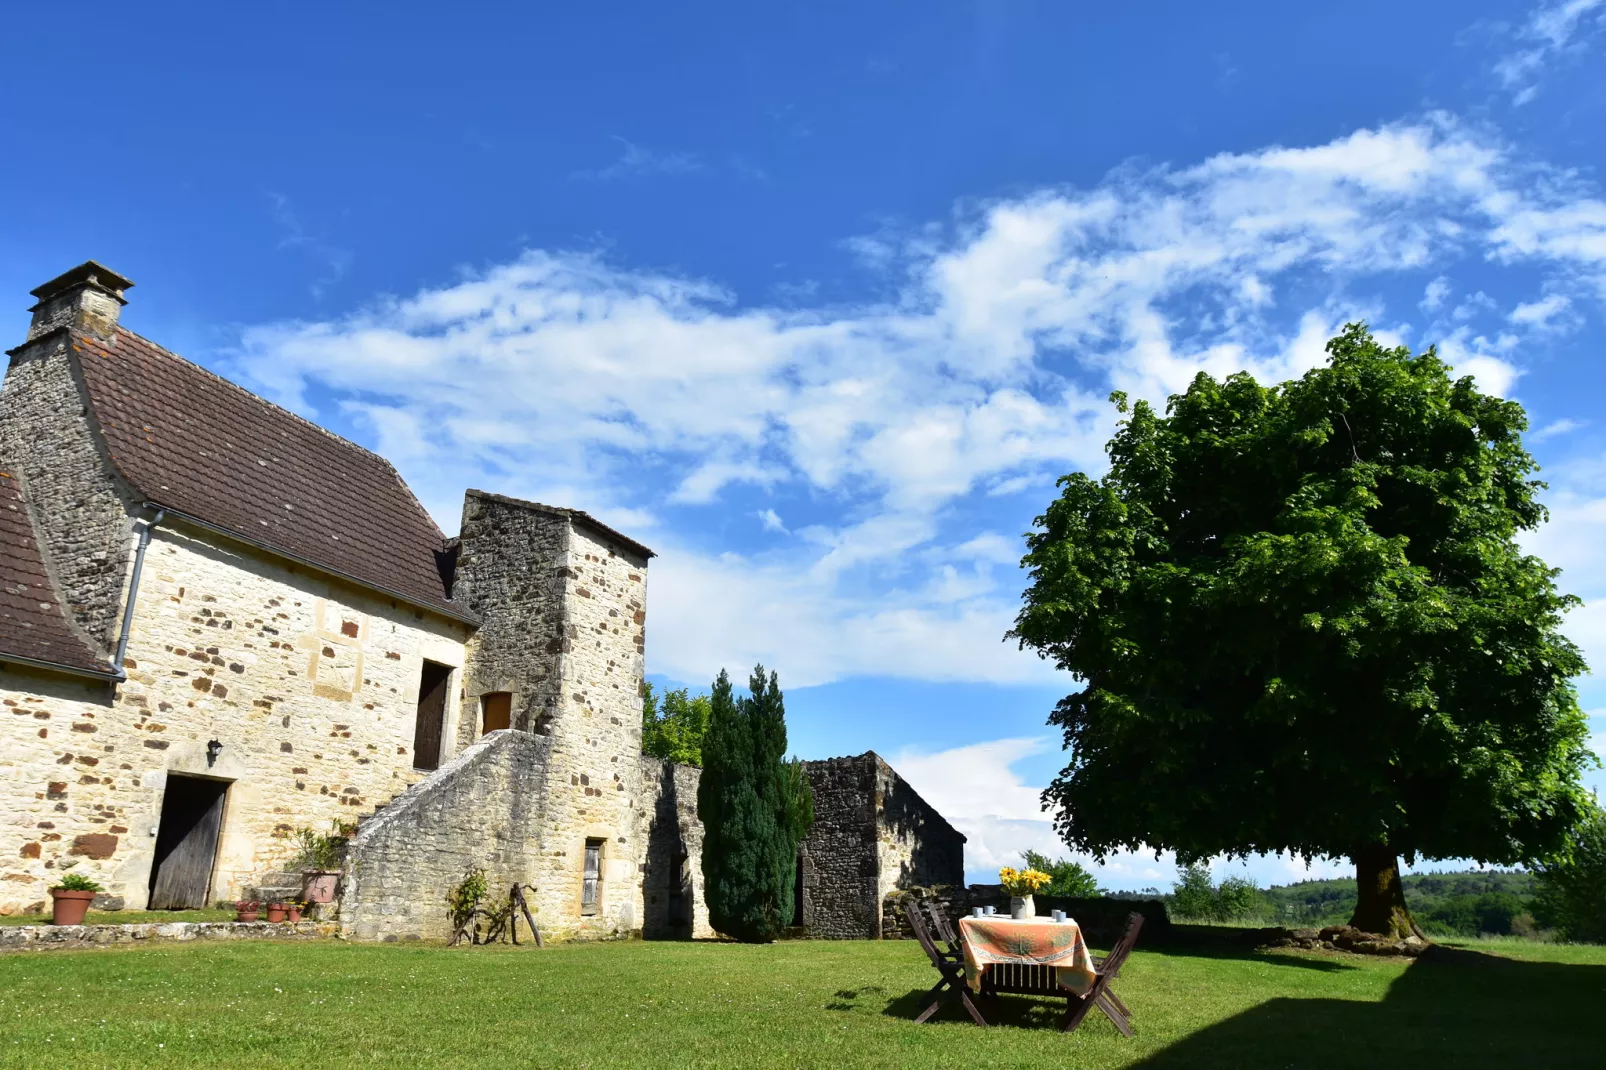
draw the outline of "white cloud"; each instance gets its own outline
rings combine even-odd
[[[1519,304],[1509,316],[1510,321],[1515,324],[1543,327],[1549,325],[1552,320],[1569,309],[1572,301],[1564,295],[1553,294],[1534,302]]]
[[[1326,340],[1348,319],[1369,318],[1386,339],[1403,335],[1379,300],[1348,295],[1404,273],[1465,259],[1539,265],[1548,274],[1580,270],[1606,220],[1591,192],[1546,176],[1484,133],[1436,114],[1310,146],[1218,155],[1191,167],[1119,171],[1092,189],[1055,188],[967,208],[953,225],[875,236],[877,263],[901,287],[884,301],[820,307],[747,304],[711,281],[621,267],[593,253],[531,250],[517,259],[328,321],[277,323],[245,329],[231,363],[251,384],[315,417],[311,400],[328,398],[392,457],[446,530],[455,529],[464,484],[651,522],[673,505],[681,517],[759,485],[784,509],[787,494],[809,498],[826,516],[769,558],[730,553],[716,516],[654,536],[653,597],[653,670],[699,680],[721,664],[786,662],[790,677],[818,682],[857,672],[1003,681],[1043,678],[1043,664],[1001,642],[1019,596],[1019,577],[979,540],[995,522],[967,520],[957,507],[973,495],[1050,494],[1053,477],[1075,468],[1099,471],[1115,415],[1104,399],[1112,387],[1159,402],[1203,371],[1281,379],[1320,364]],[[1492,392],[1508,393],[1521,370],[1513,357],[1526,322],[1490,339],[1460,327],[1444,344],[1446,358]]]
[[[1419,305],[1424,311],[1432,312],[1441,307],[1446,299],[1452,291],[1451,283],[1447,277],[1441,276],[1430,281],[1425,288],[1423,297]]]
[[[1533,441],[1541,441],[1572,432],[1588,425],[1588,421],[1575,420],[1570,418],[1563,418],[1554,421],[1535,431],[1527,437]]]
[[[1537,75],[1546,64],[1554,61],[1556,55],[1582,49],[1581,38],[1599,26],[1598,17],[1605,8],[1606,0],[1561,0],[1539,4],[1517,34],[1525,45],[1501,59],[1493,68],[1506,89],[1515,91],[1514,104],[1521,105],[1530,102],[1538,94]]]

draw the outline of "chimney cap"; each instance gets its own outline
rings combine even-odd
[[[91,259],[32,290],[30,294],[42,302],[77,288],[92,286],[106,293],[124,305],[128,302],[121,296],[125,290],[134,286],[134,282]]]

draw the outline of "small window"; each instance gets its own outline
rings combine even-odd
[[[435,770],[440,764],[442,732],[452,668],[425,660],[422,664],[413,751],[413,766],[419,770]]]
[[[600,896],[600,863],[603,844],[602,839],[587,839],[585,843],[581,912],[583,916],[597,915]]]
[[[492,692],[481,695],[482,721],[482,734],[511,728],[511,692]]]

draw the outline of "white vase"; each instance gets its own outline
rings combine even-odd
[[[1027,920],[1035,917],[1034,898],[1030,895],[1012,897],[1010,902],[1011,918],[1015,920]]]

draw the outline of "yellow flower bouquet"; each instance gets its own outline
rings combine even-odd
[[[1011,867],[1002,867],[999,873],[1000,883],[1006,893],[1013,897],[1029,896],[1051,884],[1053,879],[1049,874],[1033,869],[1017,870]]]

